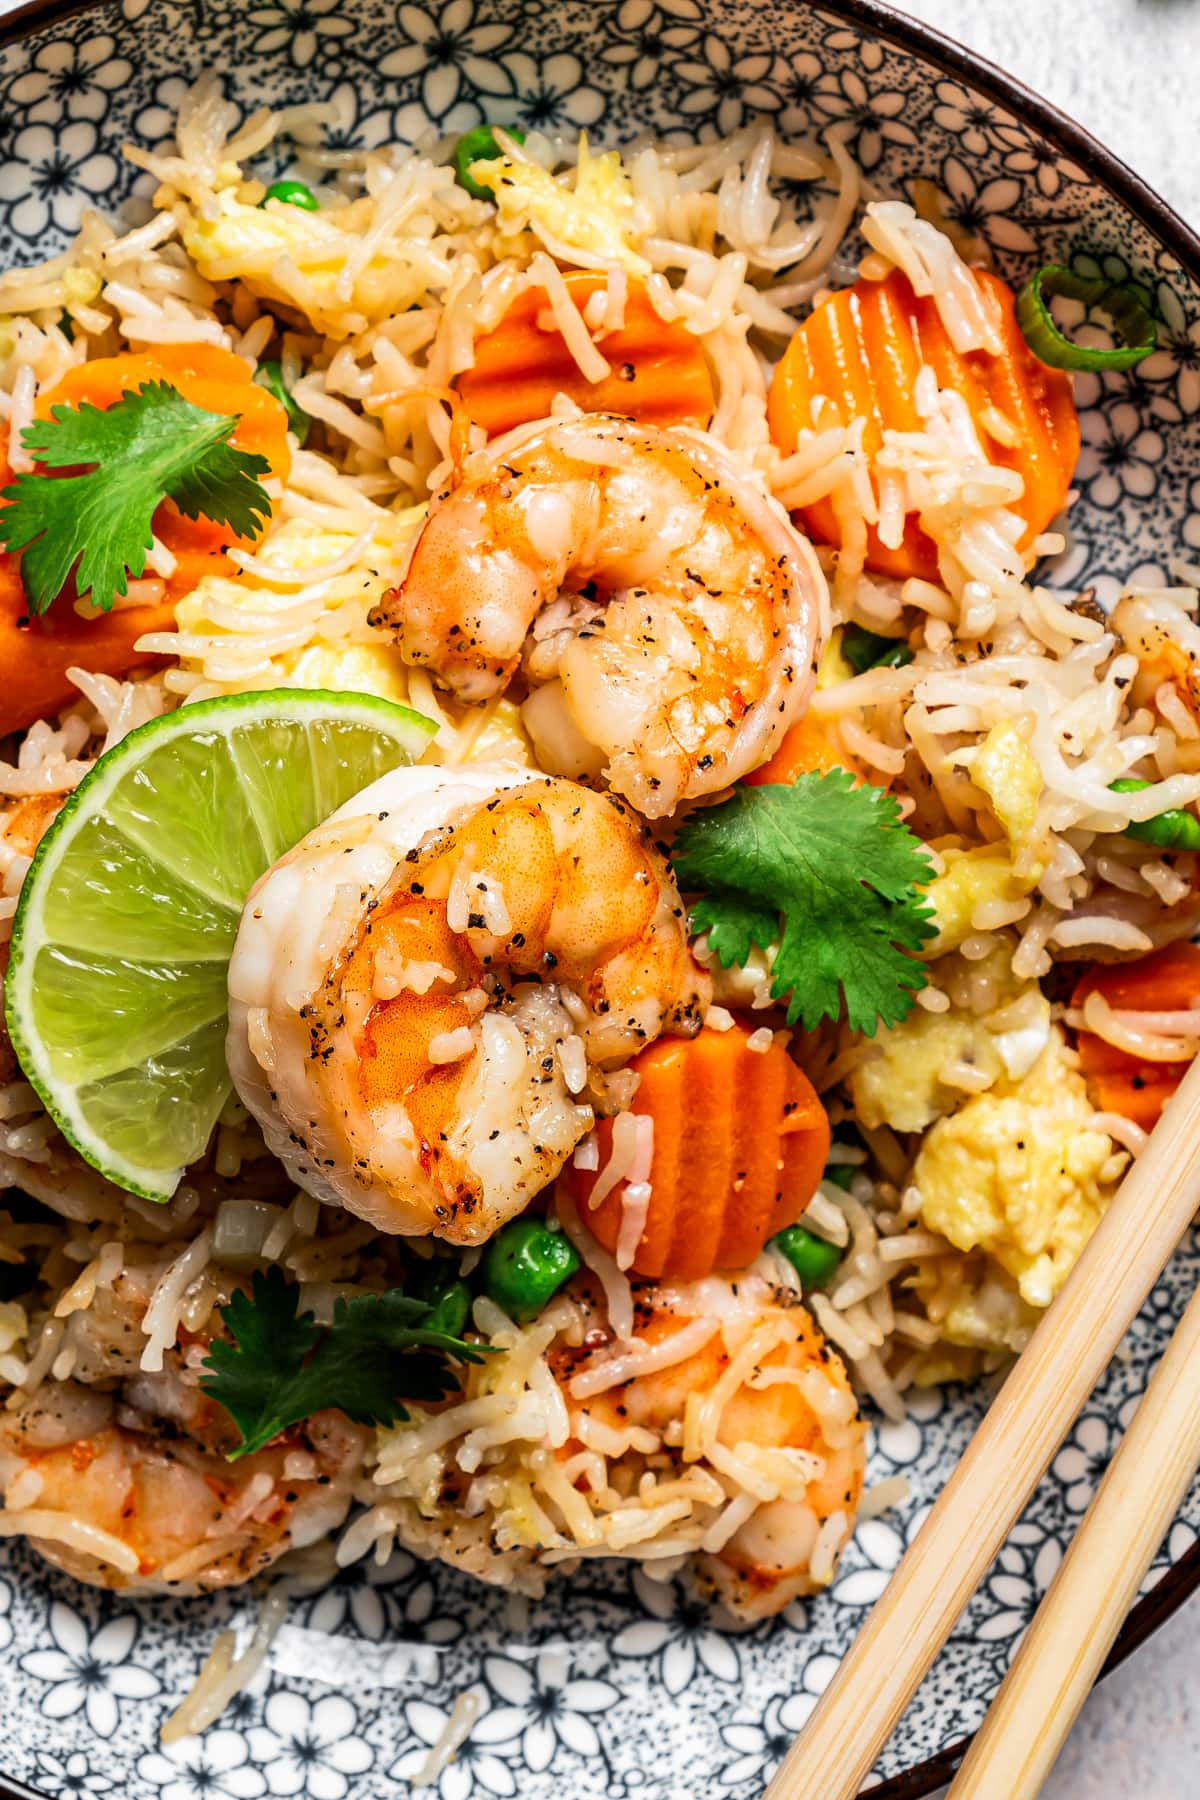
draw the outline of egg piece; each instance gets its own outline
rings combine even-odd
[[[978,927],[974,922],[976,909],[986,903],[1018,901],[1031,892],[1042,872],[1036,865],[1026,872],[1018,875],[1008,846],[994,844],[965,849],[954,846],[938,850],[944,866],[929,884],[925,894],[933,908],[933,920],[937,934],[923,947],[926,960],[958,948]]]
[[[983,1022],[957,1009],[937,1014],[917,1008],[897,1027],[878,1029],[872,1048],[873,1053],[852,1072],[849,1081],[856,1117],[871,1130],[885,1124],[900,1132],[920,1132],[964,1102],[971,1090],[943,1081],[943,1073],[956,1064],[965,1065],[990,1087],[1004,1071],[1004,1064]]]
[[[292,517],[277,526],[237,575],[206,575],[175,605],[178,638],[169,641],[185,671],[222,689],[294,686],[363,692],[404,704],[411,703],[409,673],[395,649],[368,625],[368,614],[394,579],[394,569],[425,510],[422,506],[397,514],[382,514],[371,532],[356,536]]]
[[[341,340],[423,301],[429,288],[426,259],[379,252],[362,262],[363,237],[372,223],[371,203],[359,201],[312,211],[276,200],[253,206],[228,188],[218,194],[213,215],[189,214],[182,227],[183,244],[202,276],[213,281],[237,280],[256,296],[300,310],[322,334]],[[468,202],[461,189],[454,190],[453,170],[443,176],[447,193],[430,194],[433,207]]]
[[[856,1115],[870,1129],[886,1124],[899,1132],[921,1131],[964,1104],[972,1093],[988,1090],[1005,1077],[1015,1079],[1027,1074],[1050,1041],[1050,1005],[1035,984],[1012,981],[1000,992],[1004,1003],[993,1019],[957,1005],[935,1013],[916,1007],[897,1027],[880,1027],[866,1059],[853,1070],[848,1080]],[[956,1065],[966,1079],[955,1081]]]
[[[573,188],[536,163],[502,156],[471,163],[470,177],[493,194],[502,231],[509,236],[534,226],[548,247],[556,245],[618,263],[634,275],[646,276],[652,267],[634,248],[634,237],[643,227],[631,180],[616,150],[593,156],[582,133]]]
[[[912,1182],[921,1195],[921,1221],[964,1253],[981,1249],[1012,1277],[1022,1300],[1039,1310],[1051,1303],[1106,1208],[1117,1169],[1111,1139],[1091,1126],[1092,1111],[1083,1077],[1066,1059],[1063,1034],[1055,1027],[1049,1045],[1025,1077],[967,1101],[956,1113],[935,1123],[923,1143],[912,1172]]]
[[[917,1386],[941,1385],[953,1380],[968,1380],[1024,1348],[1041,1314],[1023,1299],[1013,1278],[991,1258],[982,1253],[922,1261],[909,1284],[914,1295],[938,1321],[939,1342],[919,1356],[913,1371]]]
[[[973,782],[988,796],[997,819],[1015,851],[1030,841],[1036,824],[1038,805],[1044,786],[1041,770],[1014,720],[1004,720],[993,727],[977,748],[956,758],[969,770]]]

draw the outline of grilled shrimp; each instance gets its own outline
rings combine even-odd
[[[83,1581],[109,1588],[145,1592],[197,1593],[236,1584],[253,1578],[287,1551],[315,1542],[345,1519],[362,1469],[368,1434],[337,1412],[318,1413],[270,1445],[231,1464],[224,1455],[238,1440],[230,1418],[199,1387],[208,1334],[185,1333],[188,1344],[167,1351],[160,1372],[141,1370],[145,1305],[170,1256],[152,1251],[150,1261],[131,1261],[89,1307],[68,1317],[62,1342],[72,1362],[71,1379],[43,1381],[16,1409],[0,1412],[0,1535],[27,1535],[44,1557]]]
[[[620,1066],[662,1032],[699,1030],[707,1003],[708,979],[691,958],[679,896],[664,859],[622,803],[563,780],[481,765],[458,771],[426,767],[396,770],[358,796],[268,871],[246,904],[230,969],[229,1065],[239,1092],[294,1180],[321,1199],[344,1205],[387,1232],[435,1235],[457,1244],[480,1244],[554,1178],[599,1111],[620,1107]]]
[[[372,621],[395,628],[404,660],[423,666],[463,701],[484,701],[502,690],[522,664],[530,689],[522,714],[543,766],[574,777],[600,774],[650,819],[670,814],[681,801],[720,790],[764,761],[807,704],[828,625],[828,591],[812,550],[777,505],[756,490],[713,437],[688,427],[650,428],[610,415],[526,426],[468,461],[463,480],[431,508],[401,585],[385,597]]]
[[[690,1465],[708,1466],[736,1493],[752,1493],[760,1502],[718,1548],[701,1550],[695,1565],[697,1575],[738,1618],[762,1619],[826,1583],[852,1530],[865,1470],[865,1430],[845,1372],[796,1294],[775,1287],[755,1271],[732,1278],[715,1276],[690,1284],[637,1290],[633,1338],[614,1342],[598,1316],[584,1338],[585,1352],[564,1348],[548,1357],[562,1384],[576,1432],[582,1415],[615,1441],[632,1430],[652,1434]],[[615,1374],[633,1351],[635,1359],[687,1331],[702,1340],[685,1358],[593,1392],[610,1360]],[[580,1448],[576,1440],[559,1453],[565,1456]]]

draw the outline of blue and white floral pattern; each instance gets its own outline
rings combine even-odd
[[[987,245],[1001,273],[1017,280],[1045,259],[1144,285],[1162,320],[1158,351],[1135,371],[1077,378],[1084,437],[1070,547],[1047,577],[1111,596],[1124,578],[1200,557],[1200,298],[1196,279],[1069,153],[964,77],[823,11],[778,0],[372,0],[107,0],[0,51],[0,263],[27,263],[62,246],[88,206],[119,207],[141,178],[119,155],[122,142],[164,146],[185,83],[204,63],[219,70],[242,115],[266,103],[328,102],[338,149],[462,130],[483,120],[588,130],[595,143],[652,128],[684,141],[766,118],[789,135],[837,134],[881,190],[909,194],[918,177],[933,183],[947,216]],[[793,1605],[775,1622],[735,1631],[672,1584],[593,1563],[528,1607],[405,1554],[342,1572],[325,1592],[297,1601],[263,1671],[205,1736],[162,1747],[157,1732],[190,1684],[217,1630],[252,1628],[252,1596],[139,1602],[84,1590],[15,1540],[4,1543],[0,1596],[0,1766],[51,1799],[121,1794],[131,1800],[367,1800],[424,1777],[441,1800],[751,1800],[776,1768],[982,1415],[985,1395],[976,1389],[915,1394],[909,1419],[874,1432],[871,1479],[904,1474],[911,1498],[860,1528],[828,1593]],[[1200,1252],[1189,1246],[1162,1280],[878,1765],[884,1786],[968,1733],[981,1719],[1200,1269]],[[1144,1584],[1149,1594],[1167,1571],[1200,1567],[1200,1490],[1182,1511]],[[461,1739],[453,1759],[435,1769],[429,1755],[452,1720]]]

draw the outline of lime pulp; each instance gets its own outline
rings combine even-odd
[[[156,1201],[169,1199],[187,1166],[203,1155],[231,1088],[225,1057],[227,968],[245,898],[257,877],[317,824],[377,777],[422,755],[436,727],[405,707],[366,695],[287,689],[231,696],[184,707],[135,730],[97,761],[47,831],[26,877],[15,920],[5,995],[8,1028],[21,1065],[60,1129],[85,1159],[121,1187]]]

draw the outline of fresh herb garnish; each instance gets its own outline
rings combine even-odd
[[[265,457],[231,448],[227,441],[239,423],[238,417],[217,415],[192,404],[165,381],[153,381],[102,410],[88,403],[53,406],[50,418],[30,424],[21,434],[24,447],[43,470],[77,469],[85,472],[56,476],[39,471],[20,473],[1,493],[7,505],[0,509],[0,544],[10,552],[22,551],[21,574],[31,611],[44,613],[75,570],[77,592],[105,612],[127,591],[128,579],[141,577],[152,541],[152,518],[165,497],[189,518],[207,517],[243,537],[255,536],[271,513],[271,502],[259,480],[271,467]]]
[[[449,1363],[479,1363],[489,1351],[489,1346],[470,1344],[428,1324],[435,1308],[398,1290],[336,1299],[332,1325],[320,1326],[311,1313],[298,1313],[298,1288],[276,1268],[254,1274],[250,1297],[239,1289],[220,1313],[234,1341],[214,1340],[203,1366],[213,1372],[201,1381],[201,1389],[230,1413],[243,1439],[228,1457],[231,1461],[262,1448],[288,1427],[325,1408],[337,1407],[358,1423],[390,1425],[409,1418],[404,1401],[437,1401],[461,1385]]]
[[[849,771],[803,774],[792,786],[741,787],[728,799],[687,819],[676,840],[671,859],[682,890],[702,894],[692,908],[692,929],[704,933],[723,967],[745,963],[754,944],[778,947],[772,971],[772,996],[787,1002],[787,1023],[801,1022],[807,1030],[842,1011],[854,1030],[872,1035],[879,1021],[893,1026],[906,1015],[928,976],[912,955],[934,932],[930,907],[921,890],[935,872],[920,842],[901,821],[898,802],[881,788],[855,782]]]

